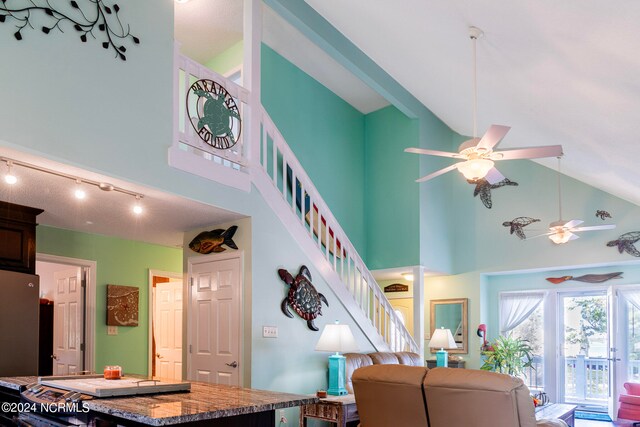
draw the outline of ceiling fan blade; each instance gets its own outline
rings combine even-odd
[[[606,224],[608,225],[589,226],[583,227],[579,227],[571,229],[572,232],[591,231],[603,230],[612,229],[616,228],[616,225],[612,224]]]
[[[490,184],[496,184],[500,182],[506,178],[494,167],[489,170],[489,171],[485,177],[485,180]]]
[[[455,158],[459,158],[463,157],[459,153],[447,152],[426,149],[416,148],[407,148],[403,151],[410,153],[430,155],[437,156]]]
[[[579,238],[580,237],[576,234],[572,234],[574,233],[569,232],[570,235],[569,240],[575,240]]]
[[[458,164],[456,162],[455,164],[439,170],[416,180],[416,182],[424,182],[426,181],[434,178],[448,172],[457,168]]]
[[[476,149],[480,151],[489,151],[501,141],[510,129],[510,126],[496,125],[491,125],[480,141],[477,143]]]
[[[570,229],[572,229],[583,223],[584,221],[578,219],[574,219],[569,221],[563,225],[563,228]]]
[[[490,157],[494,160],[531,159],[549,157],[558,157],[563,155],[562,146],[560,145],[554,145],[550,146],[528,147],[501,150],[493,153]]]

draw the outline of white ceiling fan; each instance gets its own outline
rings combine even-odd
[[[473,45],[473,80],[474,94],[473,117],[473,138],[460,145],[457,153],[418,148],[406,148],[405,152],[445,157],[464,160],[420,178],[415,182],[423,182],[434,178],[457,168],[464,175],[466,179],[475,181],[484,178],[491,184],[495,184],[506,178],[494,167],[494,161],[501,160],[542,158],[547,157],[556,157],[562,155],[562,145],[507,149],[499,151],[493,151],[509,130],[510,126],[491,125],[482,138],[477,138],[477,86],[476,45],[477,39],[484,33],[476,27],[470,27],[469,32]]]
[[[603,225],[579,227],[584,221],[577,219],[566,221],[562,219],[561,183],[560,158],[558,156],[558,169],[557,173],[558,177],[558,194],[559,220],[549,223],[549,232],[531,237],[531,239],[536,237],[547,236],[556,244],[562,244],[572,240],[578,239],[580,236],[574,233],[578,232],[614,229],[617,226],[613,224],[607,224]]]

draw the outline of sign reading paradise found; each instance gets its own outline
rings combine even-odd
[[[238,142],[241,131],[241,120],[238,108],[233,98],[222,85],[212,80],[206,79],[201,79],[192,84],[187,94],[186,104],[188,116],[193,127],[202,141],[214,148],[223,150],[231,148]]]
[[[401,283],[396,283],[384,287],[384,291],[385,293],[392,292],[408,292],[409,288],[408,285],[400,284]]]

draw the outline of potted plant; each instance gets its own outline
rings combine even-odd
[[[533,359],[532,350],[528,342],[519,338],[508,336],[500,336],[482,353],[485,358],[484,363],[481,367],[482,370],[486,370],[504,373],[514,376],[520,376],[525,373],[525,369],[533,366]]]

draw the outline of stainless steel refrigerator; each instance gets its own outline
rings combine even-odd
[[[39,320],[39,276],[11,271],[0,270],[0,377],[7,376],[37,375],[38,367]]]

